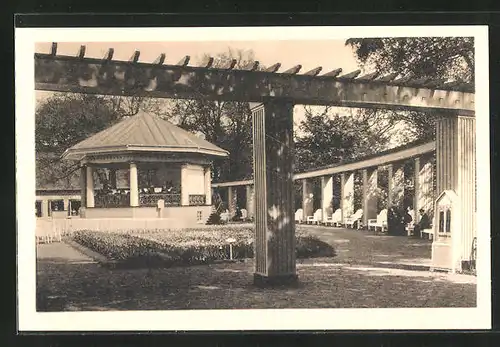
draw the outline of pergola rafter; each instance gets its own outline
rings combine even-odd
[[[343,70],[339,69],[320,75],[321,66],[300,75],[301,64],[280,73],[281,63],[277,63],[262,71],[258,71],[259,61],[248,70],[235,69],[236,61],[232,60],[227,68],[213,68],[214,58],[210,57],[207,63],[200,67],[188,66],[190,58],[188,55],[175,65],[165,65],[165,54],[160,55],[153,63],[139,62],[140,51],[135,51],[129,61],[113,60],[114,49],[110,48],[102,59],[85,57],[85,46],[82,46],[75,56],[65,56],[57,55],[57,44],[53,44],[49,54],[35,54],[35,89],[40,90],[115,95],[167,98],[205,99],[248,102],[291,101],[296,104],[381,108],[397,110],[437,111],[444,112],[449,111],[465,115],[474,115],[474,86],[463,82],[425,79],[415,79],[410,76],[404,76],[396,80],[394,74],[382,76],[375,72],[359,76],[362,71],[358,70],[340,75]]]

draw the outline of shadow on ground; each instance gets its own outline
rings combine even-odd
[[[419,307],[470,307],[476,304],[475,298],[476,286],[472,283],[457,283],[447,280],[445,275],[438,275],[427,272],[412,272],[411,276],[399,273],[390,275],[384,272],[390,269],[368,271],[351,266],[328,262],[329,259],[318,258],[297,263],[300,284],[297,288],[283,289],[259,289],[253,286],[253,262],[161,269],[123,270],[109,270],[92,263],[71,263],[63,264],[52,259],[39,259],[37,281],[37,310],[45,311],[144,310],[260,308],[282,308]]]

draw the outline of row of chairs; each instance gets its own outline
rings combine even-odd
[[[355,213],[345,218],[342,222],[342,213],[341,209],[337,209],[331,216],[326,216],[323,219],[323,212],[321,209],[317,209],[312,216],[306,216],[305,221],[303,214],[303,209],[298,209],[295,213],[295,221],[298,223],[314,224],[321,225],[319,224],[341,227],[341,226],[360,229],[362,226],[363,209],[358,209]]]
[[[363,210],[359,209],[353,214],[349,216],[342,222],[342,214],[341,209],[337,209],[331,216],[327,216],[323,219],[323,211],[318,208],[312,216],[307,216],[305,220],[303,218],[303,209],[298,209],[295,213],[295,220],[297,223],[301,223],[321,225],[340,227],[353,228],[361,229],[363,226],[362,220],[363,214]],[[366,226],[367,230],[379,231],[383,232],[387,231],[388,226],[387,221],[387,216],[388,212],[387,209],[382,209],[379,213],[376,218],[368,219]],[[421,236],[426,233],[430,239],[432,239],[433,233],[433,228],[429,229],[420,230]],[[406,227],[409,236],[414,229],[414,223],[412,220]],[[409,213],[414,221],[414,211],[412,210]]]

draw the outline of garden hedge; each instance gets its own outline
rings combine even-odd
[[[108,260],[139,267],[190,265],[211,263],[215,261],[229,259],[229,247],[226,239],[231,238],[237,240],[232,245],[233,259],[253,258],[253,232],[252,228],[218,227],[213,228],[174,230],[149,230],[118,232],[76,231],[71,238],[81,245],[106,257]],[[316,236],[307,235],[301,232],[296,232],[296,258],[330,257],[336,256],[332,246],[320,240]]]

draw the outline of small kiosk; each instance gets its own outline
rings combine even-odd
[[[459,235],[455,235],[455,231],[457,230],[456,216],[460,213],[458,204],[458,196],[453,190],[444,190],[438,197],[435,204],[434,223],[434,231],[432,247],[432,269],[454,270],[456,257],[454,253],[454,242],[459,240]]]

